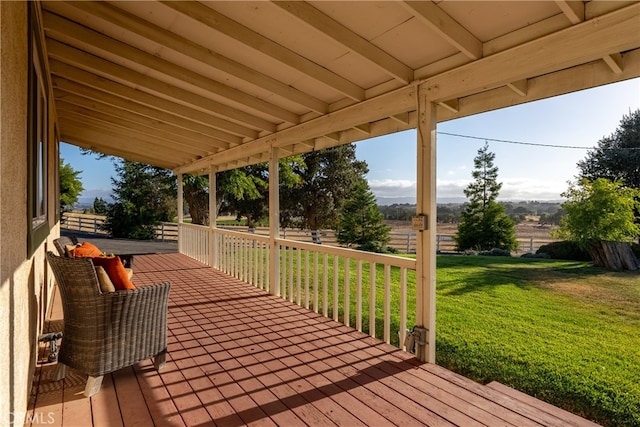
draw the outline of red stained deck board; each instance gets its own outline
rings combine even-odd
[[[115,388],[114,389],[112,375],[104,375],[101,391],[90,398],[92,411],[92,416],[93,426],[98,427],[119,427],[123,426],[122,417]]]
[[[179,254],[136,256],[136,286],[167,280],[172,282],[169,305],[167,366],[158,374],[150,360],[105,376],[101,392],[88,399],[81,395],[86,377],[74,372],[63,382],[50,382],[53,365],[43,366],[35,378],[32,411],[51,410],[58,416],[59,425],[83,425],[230,426],[281,426],[490,425],[564,425],[568,418],[559,413],[476,383],[435,365],[422,364],[410,355],[359,332],[260,290]]]

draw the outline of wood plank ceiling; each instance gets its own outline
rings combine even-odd
[[[188,2],[95,2],[42,2],[42,19],[61,141],[183,172],[203,171],[211,165],[221,170],[266,160],[272,147],[279,147],[281,156],[329,147],[415,127],[415,112],[419,90],[438,105],[438,121],[442,121],[640,76],[640,4],[636,2],[555,1],[485,2],[481,1],[403,2],[366,1]]]

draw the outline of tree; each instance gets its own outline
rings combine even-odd
[[[383,216],[377,206],[375,196],[371,191],[365,179],[361,179],[356,184],[352,196],[343,206],[339,219],[339,224],[337,232],[337,239],[338,243],[345,244],[350,247],[357,247],[358,249],[377,252],[383,252],[389,240],[388,234],[391,228],[383,223]]]
[[[571,183],[568,190],[561,195],[568,199],[562,206],[568,214],[560,221],[561,226],[553,235],[559,238],[574,241],[583,249],[587,250],[591,256],[595,265],[619,270],[626,269],[634,270],[640,268],[640,264],[633,253],[628,243],[640,235],[640,226],[634,222],[634,209],[638,209],[640,204],[637,200],[640,195],[640,190],[624,186],[622,181],[612,181],[603,178],[599,178],[593,181],[584,178],[576,183]]]
[[[60,203],[62,211],[72,208],[75,203],[77,203],[79,196],[84,189],[79,177],[82,171],[74,170],[70,164],[65,164],[64,159],[60,158],[60,169],[59,173],[60,185]]]
[[[93,210],[96,215],[106,215],[107,210],[108,206],[105,200],[101,198],[96,198],[94,199],[93,206]]]
[[[155,237],[155,226],[164,221],[172,221],[176,211],[176,179],[169,170],[164,169],[137,162],[124,160],[115,162],[116,178],[112,178],[113,191],[115,202],[108,206],[104,227],[114,237],[121,237],[139,239],[151,239]]]
[[[588,153],[586,158],[577,164],[581,177],[593,181],[599,178],[605,178],[611,181],[623,180],[625,186],[640,190],[640,109],[629,113],[623,117],[618,128],[611,135],[600,140],[596,149]],[[640,224],[640,209],[636,208],[635,213],[636,223]]]
[[[455,239],[459,250],[473,249],[478,250],[489,250],[495,248],[511,251],[517,249],[518,243],[515,237],[515,229],[513,221],[506,215],[504,206],[496,202],[502,184],[497,182],[498,170],[494,165],[495,154],[488,151],[488,143],[478,151],[478,155],[474,159],[474,170],[471,175],[474,179],[464,191],[469,201],[461,215],[461,219]]]
[[[625,186],[633,188],[640,189],[640,109],[623,116],[618,128],[611,135],[600,140],[596,149],[588,153],[586,158],[577,164],[580,172],[580,177],[593,181],[599,178],[605,178],[611,181],[623,180]]]
[[[357,160],[355,154],[355,145],[349,144],[328,149],[302,154],[302,161],[292,165],[292,171],[300,177],[299,183],[281,190],[281,218],[283,226],[306,228],[314,230],[336,227],[341,209],[352,193],[356,185],[368,171],[366,162]]]
[[[189,212],[191,218],[192,224],[205,225],[209,225],[209,181],[208,176],[201,176],[186,174],[183,177],[183,193]]]

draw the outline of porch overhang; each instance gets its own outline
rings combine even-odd
[[[224,170],[268,160],[275,147],[280,157],[320,149],[417,127],[418,92],[437,105],[436,121],[443,121],[640,76],[640,4],[631,1],[615,2],[569,1],[535,2],[42,2],[42,17],[46,38],[46,53],[53,84],[60,140],[105,153],[172,169],[177,173],[208,173],[209,169]]]

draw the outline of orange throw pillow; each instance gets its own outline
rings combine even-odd
[[[122,262],[119,257],[106,257],[91,257],[95,266],[102,266],[111,280],[116,290],[131,290],[136,288],[130,280]]]
[[[88,242],[83,242],[82,244],[71,251],[73,257],[98,257],[102,255],[102,251],[92,244]]]

